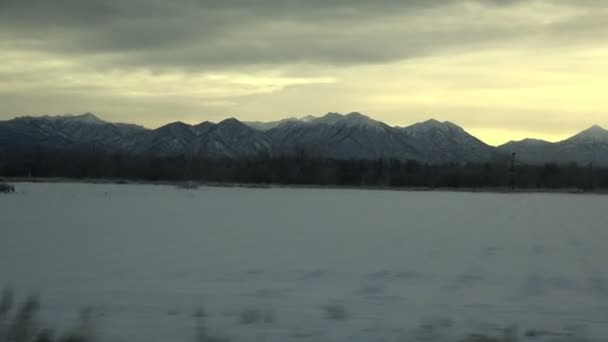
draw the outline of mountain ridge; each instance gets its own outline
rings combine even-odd
[[[262,155],[274,155],[304,153],[321,158],[346,159],[363,159],[394,158],[404,160],[416,160],[428,163],[473,162],[480,163],[501,160],[515,152],[518,160],[525,163],[570,162],[608,165],[608,130],[596,125],[592,126],[569,138],[555,143],[531,138],[509,142],[495,147],[487,144],[453,122],[431,119],[403,127],[391,126],[358,112],[343,114],[330,112],[321,116],[292,117],[272,122],[242,122],[235,118],[227,118],[217,123],[206,121],[193,125],[176,120],[153,130],[132,124],[108,122],[91,113],[50,116],[23,116],[0,122],[0,152],[38,147],[59,149],[82,148],[95,148],[103,151],[164,156],[183,155],[223,158],[241,158]]]
[[[598,125],[594,125],[572,136],[563,140],[555,142],[549,142],[544,140],[527,138],[519,141],[512,141],[496,147],[498,150],[504,153],[516,153],[517,158],[524,163],[536,164],[544,162],[565,163],[592,164],[608,166],[608,131]]]

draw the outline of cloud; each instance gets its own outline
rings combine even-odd
[[[93,1],[67,0],[0,0],[0,36],[5,47],[42,51],[71,58],[87,58],[88,62],[104,68],[152,68],[209,69],[293,64],[350,65],[388,62],[475,48],[480,45],[500,43],[514,39],[530,37],[551,28],[544,20],[557,12],[557,20],[563,14],[586,12],[591,2],[554,1],[548,2],[504,0],[453,1],[447,0],[380,0],[376,1],[358,0],[350,1],[328,0],[207,0],[203,1],[119,0]],[[583,13],[575,23],[585,22]]]
[[[251,121],[334,111],[362,111],[393,124],[401,125],[431,117],[450,120],[487,132],[500,132],[504,138],[509,131],[541,132],[556,137],[572,128],[599,122],[608,103],[602,95],[608,75],[604,60],[608,54],[608,2],[588,0],[283,0],[115,0],[93,1],[71,0],[0,0],[0,101],[3,105],[2,118],[16,115],[95,111],[112,120],[138,122],[154,127],[175,119],[195,123],[234,115]]]

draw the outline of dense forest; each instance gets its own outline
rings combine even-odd
[[[277,157],[262,156],[246,159],[213,159],[183,156],[177,157],[141,157],[125,155],[87,152],[62,152],[37,151],[0,155],[0,177],[60,177],[80,179],[89,178],[155,181],[191,181],[210,182],[342,186],[448,188],[490,188],[513,187],[527,189],[540,188],[597,189],[608,188],[608,168],[601,168],[590,165],[566,164],[524,165],[516,164],[512,169],[507,160],[480,164],[468,163],[454,163],[437,165],[391,159],[365,160],[336,160],[315,158],[305,154]]]

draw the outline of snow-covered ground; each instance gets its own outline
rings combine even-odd
[[[531,329],[563,334],[584,333],[593,341],[608,341],[608,196],[557,194],[511,194],[300,189],[201,188],[183,191],[170,186],[65,184],[17,184],[17,194],[0,195],[0,286],[10,286],[22,295],[32,292],[40,293],[45,320],[54,325],[71,326],[80,307],[92,305],[98,314],[98,327],[105,339],[142,342],[193,340],[194,328],[193,309],[204,306],[210,332],[239,341],[450,341],[470,332],[497,333],[498,329],[517,323],[520,335]],[[245,310],[273,313],[273,322],[240,323]],[[343,308],[347,316],[342,320],[326,319],[326,305]]]

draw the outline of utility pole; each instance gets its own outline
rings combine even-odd
[[[516,186],[515,179],[515,172],[516,154],[514,151],[511,155],[509,166],[509,181],[508,179],[509,185],[509,189],[510,191],[514,191]]]
[[[588,167],[588,190],[593,190],[594,188],[594,175],[593,162],[589,162]]]

